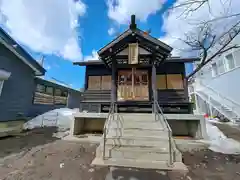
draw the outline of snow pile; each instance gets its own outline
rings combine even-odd
[[[77,110],[70,109],[66,108],[59,108],[61,109],[57,109],[47,112],[32,119],[26,123],[24,125],[24,129],[32,129],[34,128],[47,126],[48,127],[55,126],[59,128],[61,130],[65,130],[70,128],[71,123],[73,120],[74,119],[73,114],[77,112]]]
[[[220,152],[226,154],[240,154],[240,143],[234,139],[228,138],[215,126],[210,123],[211,122],[206,121],[206,126],[207,132],[209,139],[210,145],[209,149],[213,150],[211,151]]]

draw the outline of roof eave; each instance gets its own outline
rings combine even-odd
[[[10,41],[14,42],[15,46],[16,44],[17,46],[16,48],[11,45],[10,43],[6,42],[6,40],[0,37],[0,43],[1,43],[14,54],[26,64],[32,69],[34,70],[36,76],[44,75],[46,71],[46,70],[33,59],[19,44],[7,34],[4,30],[0,28],[0,30],[6,38]],[[18,49],[22,51],[32,59],[32,63],[31,63],[24,57],[18,52],[17,51],[16,49]]]
[[[199,61],[202,59],[198,58],[186,58],[174,57],[170,57],[166,59],[165,58],[164,62],[176,62],[189,63],[197,61]],[[93,60],[89,61],[75,62],[72,64],[81,66],[96,65],[103,65],[104,63],[102,61],[98,60]]]

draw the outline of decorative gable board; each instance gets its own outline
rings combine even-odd
[[[143,55],[147,55],[152,54],[150,52],[140,47],[138,48],[139,54]],[[129,48],[125,48],[125,49],[118,53],[117,55],[128,55],[129,51]]]
[[[138,64],[138,54],[139,56],[138,51],[138,43],[132,43],[130,44],[129,45],[128,63],[130,64]]]

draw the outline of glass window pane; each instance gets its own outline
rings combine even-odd
[[[236,65],[236,66],[240,66],[240,49],[234,52],[233,53],[234,58]]]
[[[227,61],[226,60],[227,70],[230,70],[234,68],[235,66],[234,59],[232,54],[233,53],[229,54],[226,56],[225,57]]]
[[[53,95],[53,88],[51,87],[47,87],[46,89],[46,93],[50,95]]]
[[[0,95],[1,97],[2,88],[3,90],[3,85],[4,81],[2,80],[0,80]]]
[[[226,72],[225,71],[224,63],[222,58],[220,58],[217,63],[217,66],[219,74]]]
[[[214,77],[218,75],[218,72],[217,65],[218,64],[214,63],[212,65],[212,76]]]
[[[44,93],[45,91],[45,86],[40,84],[37,84],[36,91],[39,92]]]
[[[61,96],[62,92],[60,89],[55,89],[55,96]]]

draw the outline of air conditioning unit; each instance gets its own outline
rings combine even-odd
[[[128,63],[131,64],[138,64],[138,43],[131,43],[130,45],[129,43],[129,48],[128,59]]]

